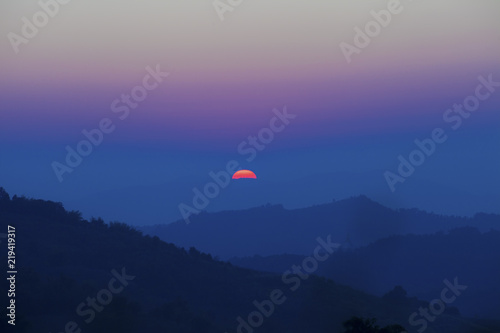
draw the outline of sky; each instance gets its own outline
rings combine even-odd
[[[170,190],[167,184],[178,183],[184,194],[164,193],[173,208],[190,197],[193,186],[203,187],[210,171],[223,169],[229,160],[238,160],[243,168],[254,170],[261,182],[272,181],[287,189],[301,179],[328,177],[348,172],[381,183],[375,187],[351,186],[348,180],[333,190],[322,189],[315,199],[321,203],[336,195],[341,197],[364,191],[392,206],[416,207],[448,213],[469,214],[481,210],[500,213],[494,200],[498,198],[500,158],[498,152],[500,91],[494,93],[455,131],[442,118],[446,110],[474,93],[480,76],[500,79],[500,2],[492,0],[467,1],[463,0],[403,0],[387,26],[347,62],[340,43],[354,44],[355,30],[374,20],[372,11],[387,10],[389,1],[265,0],[245,1],[220,17],[211,1],[188,0],[182,1],[75,1],[59,5],[45,25],[23,43],[13,47],[12,34],[23,37],[23,16],[31,23],[43,4],[55,1],[21,1],[0,3],[0,98],[0,185],[12,193],[60,201],[69,207],[82,210],[87,215],[119,216],[120,199],[103,193],[164,186],[155,196]],[[393,193],[384,181],[384,172],[397,170],[399,154],[407,156],[415,147],[414,140],[427,138],[435,128],[445,128],[449,138]],[[74,148],[84,138],[82,131],[97,128],[103,119],[110,119],[114,127],[72,173],[65,173],[62,183],[53,170],[54,161],[64,163],[67,145]],[[275,113],[285,107],[295,118],[251,161],[237,151],[240,144],[268,126]],[[124,113],[113,111],[112,103],[143,83],[146,75],[156,68],[169,73],[136,107]],[[472,196],[477,200],[466,209],[442,193],[436,205],[431,205],[437,188],[450,190],[444,193],[464,193],[460,201]],[[150,220],[168,222],[180,217],[173,209],[166,215],[158,205]],[[300,207],[300,200],[290,200],[285,189],[269,201]],[[100,193],[105,200],[93,204],[87,199]],[[259,200],[249,200],[246,205],[260,204]],[[306,186],[296,191],[317,191]],[[221,209],[234,208],[227,204],[220,204]]]

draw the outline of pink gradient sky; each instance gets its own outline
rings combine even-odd
[[[395,131],[438,122],[443,111],[472,92],[478,75],[499,74],[500,41],[498,37],[500,3],[492,1],[402,1],[403,9],[371,44],[348,65],[338,47],[341,41],[352,43],[355,26],[363,27],[371,18],[369,11],[386,9],[387,1],[372,2],[283,0],[247,2],[228,15],[228,19],[221,23],[209,2],[112,1],[106,4],[94,0],[83,3],[73,2],[61,8],[59,13],[16,56],[5,37],[1,49],[1,136],[21,141],[33,139],[66,141],[75,139],[83,128],[94,126],[104,117],[117,118],[110,110],[111,102],[141,81],[146,67],[158,64],[172,75],[141,104],[121,126],[121,131],[116,133],[116,140],[238,140],[243,132],[260,129],[269,120],[272,108],[286,106],[301,116],[295,134],[304,137]],[[18,2],[0,4],[4,16],[1,32],[19,32],[22,16],[29,16],[39,9],[36,3],[25,4]],[[497,117],[492,114],[484,117],[485,124]]]

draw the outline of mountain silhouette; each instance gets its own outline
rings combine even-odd
[[[101,219],[83,220],[79,211],[66,211],[61,203],[10,196],[0,189],[0,228],[7,231],[7,224],[16,228],[16,262],[19,271],[16,292],[18,332],[62,332],[79,328],[86,332],[233,332],[237,331],[239,317],[246,318],[257,308],[253,301],[262,302],[269,298],[272,291],[280,288],[287,296],[286,302],[278,306],[259,328],[258,332],[342,332],[343,323],[354,317],[377,318],[380,325],[394,327],[398,324],[415,333],[415,328],[408,326],[408,315],[426,303],[413,298],[399,297],[376,297],[313,275],[304,280],[296,291],[290,291],[281,274],[266,273],[236,267],[229,263],[216,260],[194,248],[186,250],[162,241],[156,237],[147,236],[127,225],[118,222],[106,223]],[[488,332],[487,329],[476,330],[477,322],[460,316],[458,309],[448,308],[435,322],[436,327],[446,327],[446,331],[451,333]],[[102,309],[94,311],[94,317],[88,324],[76,311],[83,302],[89,302],[93,299],[109,300]],[[111,300],[104,297],[107,289],[117,292]],[[430,326],[426,332],[436,333],[441,331]],[[6,260],[6,251],[1,251],[0,260]],[[122,290],[116,291],[118,280],[123,286]],[[0,327],[4,332],[6,323],[3,319]],[[6,311],[4,306],[1,315],[5,320]],[[5,279],[1,287],[8,287]]]
[[[430,301],[438,296],[443,286],[443,279],[457,277],[459,281],[467,285],[467,291],[454,303],[465,315],[477,317],[496,317],[500,309],[500,289],[498,285],[500,278],[500,231],[494,230],[482,233],[472,227],[461,227],[445,233],[441,232],[431,235],[416,235],[394,236],[379,240],[368,246],[355,249],[341,249],[333,254],[330,260],[317,269],[316,274],[332,279],[337,282],[377,295],[382,295],[395,285],[402,285],[410,295]],[[289,266],[291,262],[301,262],[306,257],[299,255],[274,255],[272,256],[256,256],[240,258],[233,258],[229,261],[238,266],[272,272],[279,272]]]
[[[298,209],[289,210],[280,205],[266,205],[250,209],[235,211],[225,211],[214,213],[203,212],[190,218],[189,224],[182,220],[169,224],[139,227],[144,233],[157,236],[164,240],[186,248],[194,246],[200,250],[225,259],[257,255],[266,256],[278,254],[294,254],[309,255],[316,238],[331,235],[334,242],[350,247],[365,246],[379,239],[393,235],[412,234],[426,234],[450,230],[458,227],[473,226],[484,232],[493,228],[500,229],[500,215],[488,214],[477,214],[472,217],[447,216],[430,213],[416,209],[404,209],[394,210],[386,207],[364,196],[359,196],[324,204]]]

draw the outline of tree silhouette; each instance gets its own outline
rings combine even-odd
[[[10,197],[3,187],[0,187],[0,212],[7,209],[8,206],[10,202]]]
[[[379,327],[375,325],[376,319],[374,318],[368,319],[364,319],[360,317],[352,317],[352,318],[344,322],[343,325],[346,330],[345,333],[377,333],[380,331]]]
[[[0,201],[10,201],[10,197],[8,193],[7,193],[3,187],[0,187]]]
[[[383,328],[378,332],[380,333],[406,333],[406,329],[400,325],[395,324],[397,325],[390,325]]]
[[[345,333],[406,333],[405,328],[399,325],[391,325],[381,328],[375,324],[376,320],[375,318],[367,319],[360,317],[355,316],[348,320],[343,323],[345,329]]]

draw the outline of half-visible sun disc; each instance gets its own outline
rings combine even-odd
[[[247,178],[255,179],[257,178],[254,172],[253,172],[249,170],[238,170],[232,177],[232,179],[236,179]]]

